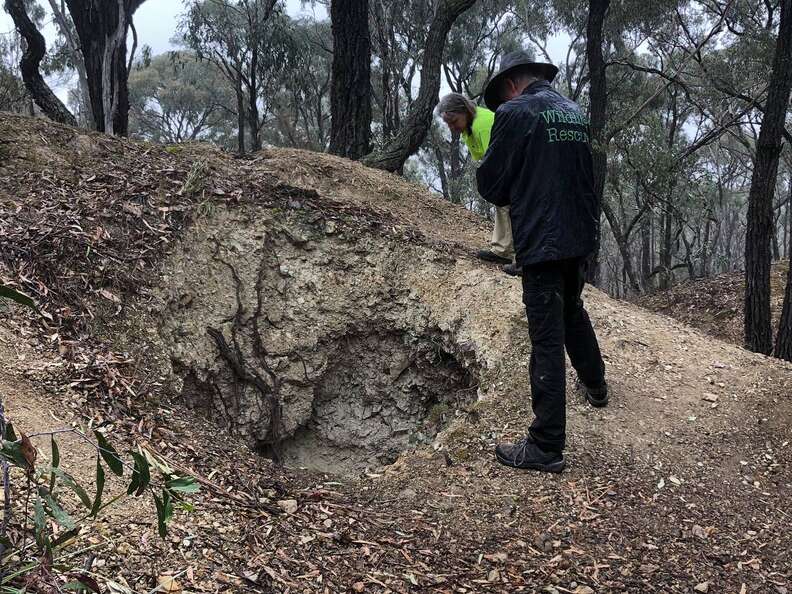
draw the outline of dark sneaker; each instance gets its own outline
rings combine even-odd
[[[510,263],[503,266],[503,271],[507,274],[513,276],[522,276],[522,267],[514,263]]]
[[[543,450],[529,436],[513,444],[509,443],[498,444],[495,450],[496,458],[501,464],[515,468],[535,470],[546,472],[559,473],[565,468],[565,460],[561,452],[547,452]]]
[[[607,406],[609,401],[608,386],[605,381],[599,388],[591,388],[581,383],[584,392],[587,400],[592,406],[599,408]]]
[[[482,249],[477,252],[477,258],[487,261],[502,264],[511,264],[511,259],[500,256],[490,250]]]

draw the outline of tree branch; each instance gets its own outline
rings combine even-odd
[[[63,103],[54,93],[42,76],[39,69],[40,63],[46,53],[45,39],[30,19],[25,8],[23,0],[6,0],[5,8],[12,18],[19,34],[25,39],[26,47],[20,62],[20,68],[25,85],[35,102],[49,118],[57,122],[77,127],[77,120]]]

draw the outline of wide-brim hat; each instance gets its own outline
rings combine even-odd
[[[518,68],[528,66],[532,67],[547,80],[552,82],[558,72],[558,68],[553,64],[535,61],[525,50],[518,50],[504,55],[501,60],[499,69],[486,85],[484,92],[484,101],[486,105],[490,110],[495,111],[503,102],[499,95],[500,83],[504,77]]]

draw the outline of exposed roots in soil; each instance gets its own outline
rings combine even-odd
[[[269,410],[266,415],[269,419],[268,429],[258,445],[272,453],[272,460],[279,465],[282,461],[280,430],[282,407],[280,399],[281,380],[272,368],[267,359],[269,355],[261,339],[261,330],[259,322],[262,316],[264,275],[268,267],[267,254],[260,261],[255,287],[257,307],[250,319],[245,320],[245,309],[242,297],[242,282],[236,268],[220,256],[220,243],[215,240],[215,252],[213,257],[229,269],[233,279],[236,298],[236,310],[232,316],[231,337],[231,345],[227,341],[222,331],[216,328],[207,327],[207,332],[213,340],[219,352],[220,357],[226,362],[235,380],[233,389],[234,399],[233,403],[234,411],[226,411],[228,419],[235,418],[234,413],[238,415],[243,393],[247,386],[252,386],[269,406]],[[240,346],[239,338],[247,329],[250,336],[257,363],[264,372],[266,379],[259,373],[255,366],[248,363]],[[265,246],[268,253],[277,259],[268,241]],[[259,411],[263,416],[264,411]],[[220,402],[224,402],[221,396]]]

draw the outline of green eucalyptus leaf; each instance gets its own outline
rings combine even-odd
[[[123,476],[123,464],[119,455],[117,452],[102,433],[98,431],[94,431],[95,438],[96,438],[99,445],[100,453],[102,457],[110,469],[116,476]]]
[[[3,441],[0,451],[0,456],[9,462],[23,469],[28,469],[28,464],[22,452],[22,440],[17,440],[15,441]]]
[[[28,296],[7,286],[0,284],[0,298],[9,299],[25,306],[35,309],[35,302]]]
[[[82,488],[70,474],[59,468],[51,468],[50,471],[55,475],[77,495],[84,506],[88,509],[92,509],[92,502],[86,491]]]
[[[74,521],[71,517],[60,505],[48,490],[43,487],[39,487],[39,496],[45,501],[47,512],[59,525],[68,530],[73,530],[76,526]]]
[[[46,513],[42,499],[40,496],[36,496],[34,507],[34,524],[36,543],[42,548],[47,548],[49,542],[47,534],[47,528]]]
[[[51,437],[51,469],[57,469],[60,463],[60,454],[58,446],[53,434]],[[49,489],[51,493],[54,492],[56,483],[57,477],[56,473],[50,471],[50,484]]]
[[[199,493],[200,487],[196,480],[192,477],[180,477],[166,482],[166,489],[173,492],[189,494]]]
[[[147,459],[141,454],[137,452],[130,452],[135,462],[132,481],[127,491],[128,494],[138,496],[142,495],[150,482],[150,467]]]
[[[154,496],[158,520],[158,531],[161,538],[165,538],[167,535],[167,525],[173,514],[173,508],[171,495],[168,491],[163,489],[161,498],[155,494]]]
[[[96,495],[91,510],[91,515],[95,518],[98,514],[101,507],[102,498],[105,482],[105,473],[101,465],[101,460],[100,456],[97,456],[96,475]]]
[[[52,458],[51,467],[55,468],[59,467],[60,461],[60,455],[59,448],[55,439],[54,434],[51,438],[51,444]]]
[[[195,505],[189,502],[184,501],[180,501],[175,504],[176,507],[180,509],[189,513],[193,513],[195,510]]]
[[[12,423],[7,422],[5,428],[5,434],[3,437],[5,440],[13,442],[18,441],[18,438],[13,427]]]

